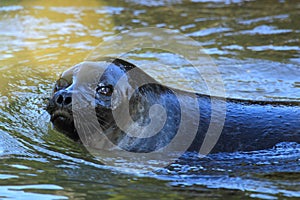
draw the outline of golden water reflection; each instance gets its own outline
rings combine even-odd
[[[108,34],[113,34],[113,29],[114,25],[110,15],[105,12],[97,12],[105,10],[106,4],[101,1],[91,0],[87,1],[73,0],[61,1],[57,0],[53,1],[26,1],[21,1],[16,4],[3,6],[0,15],[0,21],[2,30],[0,32],[0,58],[1,62],[0,66],[1,76],[0,83],[2,87],[0,88],[1,100],[10,98],[12,92],[14,92],[23,85],[31,86],[36,86],[39,80],[51,80],[64,70],[76,63],[81,62],[94,47]]]

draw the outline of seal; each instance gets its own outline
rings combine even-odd
[[[135,65],[124,60],[116,58],[105,58],[101,60],[85,61],[64,72],[56,82],[46,109],[51,116],[51,121],[56,129],[77,141],[85,139],[77,131],[74,120],[74,100],[72,95],[82,93],[78,88],[78,83],[83,85],[90,75],[98,72],[101,74],[93,89],[93,97],[94,109],[99,125],[111,142],[125,150],[132,152],[150,152],[162,148],[174,138],[180,127],[181,119],[183,115],[190,117],[190,119],[197,118],[197,132],[187,151],[199,151],[211,122],[212,106],[212,98],[217,102],[226,103],[226,117],[220,137],[211,152],[251,151],[271,148],[281,142],[293,142],[300,143],[300,102],[254,101],[215,97],[167,87],[159,83]],[[143,126],[151,125],[151,107],[158,105],[164,108],[165,112],[164,125],[153,135],[148,135],[141,137],[137,135],[128,135],[116,120],[113,112],[119,109],[118,113],[126,113],[122,106],[126,99],[130,119],[124,118],[122,126],[126,126],[126,122],[135,122],[135,126],[127,126],[131,131],[144,134],[148,131],[134,131]],[[197,108],[201,115],[195,115],[191,112],[183,112],[180,104],[179,97],[188,102],[196,96]],[[101,66],[100,62],[107,62],[106,67]],[[116,87],[121,78],[123,83]],[[78,113],[85,112],[79,109]],[[141,85],[142,81],[148,83]]]

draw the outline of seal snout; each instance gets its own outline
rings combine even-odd
[[[50,120],[53,124],[55,128],[59,131],[64,133],[75,140],[78,140],[79,138],[79,137],[75,128],[74,121],[72,114],[70,111],[71,110],[61,109],[57,109],[59,110],[55,110],[51,115],[51,119]]]
[[[79,138],[74,125],[74,122],[72,110],[72,90],[61,89],[61,90],[56,91],[50,99],[46,109],[47,111],[50,115],[51,116],[50,120],[56,129],[64,133],[75,140],[78,140]]]
[[[64,108],[71,107],[72,103],[72,93],[66,90],[60,90],[55,93],[53,98],[54,100],[55,105],[59,108]]]
[[[49,119],[53,122],[58,121],[56,120],[63,121],[69,121],[69,122],[73,121],[72,116],[71,114],[64,110],[56,110],[56,112],[55,110],[51,116],[51,119]]]

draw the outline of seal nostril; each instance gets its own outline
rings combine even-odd
[[[62,104],[63,102],[63,96],[61,95],[60,94],[56,101],[58,105],[59,104]]]
[[[72,100],[72,98],[70,97],[66,97],[64,102],[66,106],[67,105],[70,104]]]

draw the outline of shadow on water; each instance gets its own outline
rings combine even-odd
[[[182,159],[166,168],[153,171],[141,172],[133,168],[123,169],[103,165],[96,158],[92,157],[82,145],[71,140],[53,129],[49,123],[49,117],[44,109],[53,84],[60,73],[71,66],[82,61],[97,44],[107,37],[128,29],[143,27],[163,27],[178,30],[200,42],[219,67],[224,79],[227,95],[236,98],[293,101],[300,101],[299,91],[300,85],[299,35],[300,29],[298,21],[300,4],[290,1],[213,1],[198,0],[192,1],[76,1],[1,1],[0,6],[0,86],[0,198],[54,199],[151,198],[189,199],[210,198],[260,198],[265,199],[300,198],[300,145],[293,143],[281,143],[270,149],[252,152],[244,152],[212,154],[200,160],[196,155],[188,154]],[[128,56],[141,64],[170,60],[170,64],[188,74],[189,78],[194,79],[169,52],[133,52]],[[151,67],[146,68],[149,73],[166,84],[176,87],[178,83],[165,73],[162,79],[159,72],[151,71]]]

